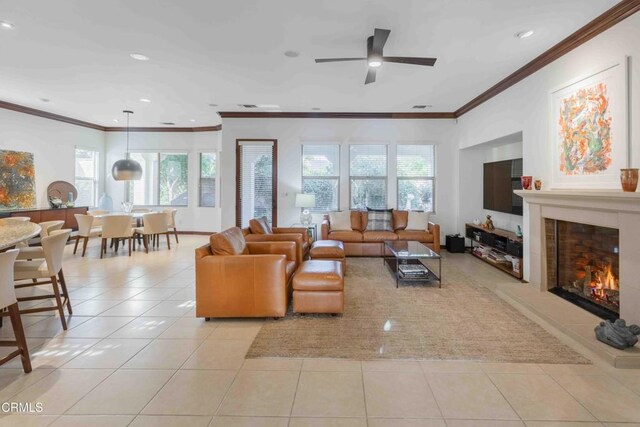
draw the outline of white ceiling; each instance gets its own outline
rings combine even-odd
[[[0,19],[15,24],[14,30],[0,30],[0,99],[107,126],[120,126],[124,123],[123,108],[135,110],[131,126],[158,126],[159,122],[172,121],[178,126],[202,126],[221,122],[215,111],[239,110],[238,103],[277,104],[284,111],[310,111],[314,106],[324,111],[410,111],[413,104],[431,104],[429,111],[453,111],[615,4],[618,0],[307,0],[63,0],[1,0]],[[376,83],[365,86],[366,62],[315,64],[313,58],[366,56],[366,39],[376,27],[392,30],[384,51],[387,56],[426,56],[439,58],[434,68],[385,63],[378,71]],[[136,51],[152,57],[148,62],[134,61],[128,55]],[[513,34],[530,28],[536,33],[528,39],[517,39]],[[286,49],[301,52],[297,59],[283,56]],[[149,105],[139,101],[140,97],[153,100]]]

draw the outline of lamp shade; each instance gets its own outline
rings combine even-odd
[[[112,168],[112,174],[113,178],[117,181],[140,180],[142,176],[142,166],[136,161],[128,158],[126,159],[122,159],[115,162]]]
[[[306,194],[298,193],[297,195],[296,193],[295,207],[304,208],[312,208],[316,206],[315,195],[313,194]]]

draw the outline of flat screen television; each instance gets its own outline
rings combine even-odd
[[[520,177],[522,176],[522,158],[488,163],[484,163],[483,193],[483,209],[523,216],[523,201],[521,197],[514,194],[512,190],[522,189]]]

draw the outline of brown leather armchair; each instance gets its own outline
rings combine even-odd
[[[296,269],[296,245],[292,242],[246,242],[239,228],[232,228],[210,236],[210,243],[195,250],[196,288],[196,317],[285,317],[291,293],[291,279]]]
[[[243,234],[247,242],[263,242],[286,241],[291,241],[296,243],[296,258],[298,266],[307,258],[311,245],[307,229],[303,227],[270,227],[266,217],[250,219],[249,227],[242,229]]]

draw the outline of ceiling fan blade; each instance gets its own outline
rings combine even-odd
[[[433,66],[438,58],[409,57],[388,57],[383,57],[383,62],[389,62],[407,64],[427,66]]]
[[[372,50],[374,54],[382,55],[384,45],[385,45],[390,33],[390,30],[382,29],[375,28],[374,32],[374,36]]]
[[[356,61],[366,60],[368,58],[328,58],[324,59],[315,59],[315,62],[318,63],[337,62]]]
[[[367,84],[375,82],[376,78],[376,69],[374,68],[369,68],[365,81],[365,84]]]

